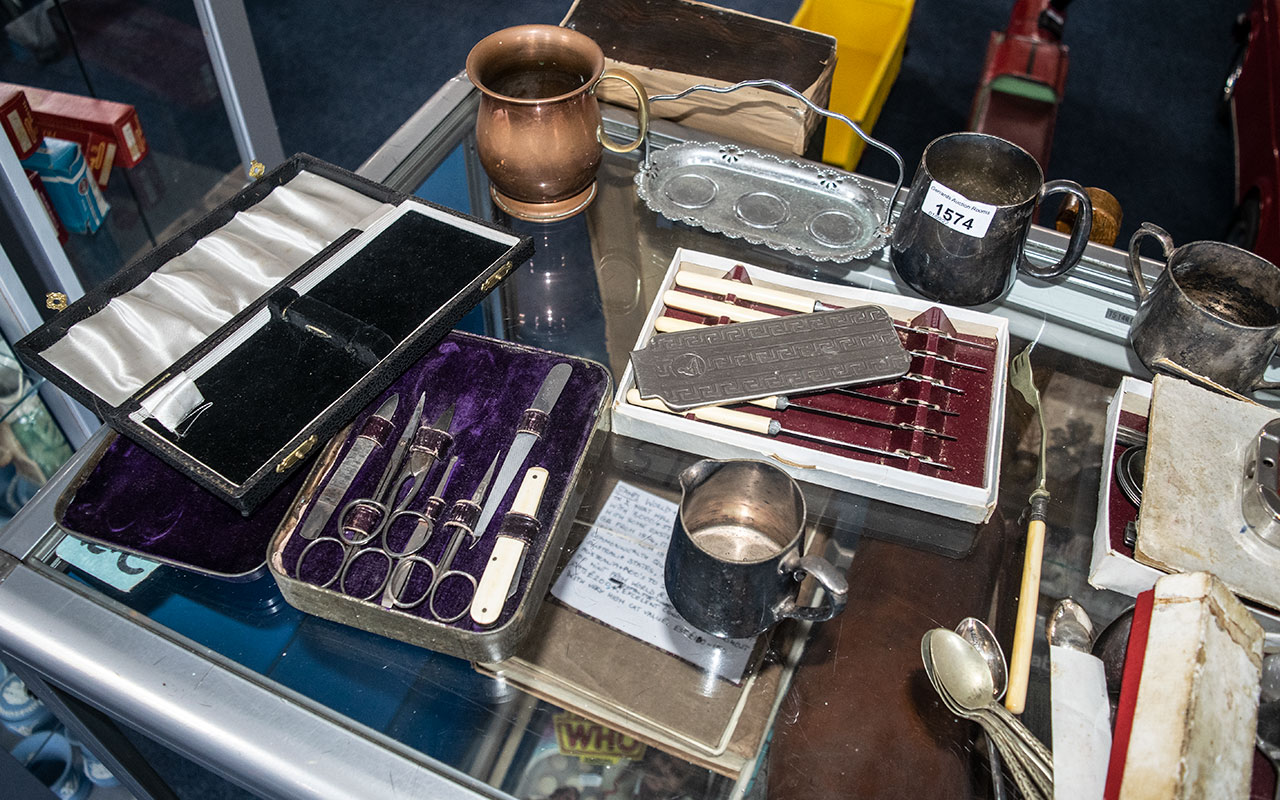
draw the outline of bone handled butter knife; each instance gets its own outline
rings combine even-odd
[[[375,448],[384,446],[393,430],[392,421],[399,402],[399,395],[395,394],[388,398],[365,423],[352,446],[329,479],[299,532],[301,538],[311,540],[317,537],[331,517],[366,461]]]
[[[541,436],[541,429],[568,381],[573,368],[567,362],[553,366],[543,381],[531,405],[522,416],[519,430],[513,439],[474,529],[476,541],[483,535],[534,444]]]
[[[548,471],[540,466],[527,470],[511,508],[504,517],[495,542],[494,548],[479,582],[470,610],[471,618],[480,625],[491,625],[497,620],[506,603],[515,592],[530,536],[536,535],[539,526],[536,516],[547,482]]]

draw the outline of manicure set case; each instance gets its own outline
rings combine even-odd
[[[598,362],[455,331],[377,397],[320,455],[271,541],[268,566],[290,605],[317,616],[474,661],[503,661],[533,625],[589,480],[582,475],[598,463],[610,417],[606,413],[613,394],[610,372]],[[416,564],[399,596],[407,607],[387,606],[383,593],[391,565],[379,547],[358,550],[341,579],[333,580],[345,554],[337,539],[344,506],[354,498],[370,497],[391,458],[395,440],[403,434],[418,400],[423,399],[422,424],[428,425],[452,408],[451,442],[427,473],[417,496],[400,502],[409,511],[425,511],[438,486],[443,510],[418,554],[428,565]],[[480,625],[470,613],[475,589],[503,536],[522,540],[525,550],[497,619]],[[302,536],[310,515],[325,512],[318,499],[360,437],[382,425],[373,416],[393,394],[399,399],[389,429],[373,431],[381,444],[373,449],[313,540]],[[459,514],[458,501],[473,500],[487,473],[497,473],[520,430],[535,430],[538,436],[507,487],[492,480],[478,505],[501,491],[491,522],[473,538],[470,530],[445,524],[454,519],[473,526],[477,509]],[[541,499],[532,514],[509,514],[524,475],[535,466],[548,471]],[[558,364],[570,367],[565,387],[544,414],[529,411],[542,383]],[[450,568],[458,572],[441,581],[433,601],[427,597],[435,572],[454,535],[464,537]],[[393,550],[401,550],[416,519],[410,515],[386,529]],[[447,462],[459,458],[451,472]]]
[[[301,153],[267,174],[216,209],[89,292],[16,344],[15,349],[31,367],[100,416],[115,430],[245,515],[279,489],[316,450],[443,337],[466,312],[533,252],[531,239],[393,190]]]
[[[299,155],[104,284],[18,344],[24,358],[107,420],[111,428],[56,503],[55,516],[61,527],[86,540],[193,572],[229,580],[253,580],[269,569],[287,601],[306,612],[461,657],[500,660],[516,648],[544,594],[581,497],[579,477],[599,448],[613,391],[610,373],[595,362],[456,331],[451,326],[532,252],[530,239],[372,183],[306,155]],[[486,470],[502,456],[519,430],[533,428],[539,436],[505,492],[484,535],[461,546],[451,568],[479,580],[500,536],[517,537],[526,547],[498,618],[482,626],[465,613],[448,623],[435,619],[430,605],[383,608],[378,597],[362,600],[388,560],[354,559],[341,586],[298,572],[299,525],[306,522],[335,465],[394,394],[397,408],[319,535],[332,538],[346,503],[371,493],[421,398],[421,425],[429,425],[451,407],[450,445],[403,507],[420,512],[438,487],[446,510],[417,556],[434,565],[449,542],[445,524],[457,500],[472,497]],[[507,516],[523,476],[534,465],[547,468],[544,492],[533,514]],[[540,421],[526,412],[545,376],[556,364],[566,364],[570,374],[555,403]],[[455,576],[441,584],[436,608],[466,608],[472,584]],[[307,568],[321,573],[344,555],[317,546]],[[414,568],[402,596],[421,595],[431,570]]]

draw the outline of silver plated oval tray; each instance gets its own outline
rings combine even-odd
[[[684,142],[650,153],[635,177],[638,195],[649,208],[665,217],[756,244],[823,261],[843,262],[869,257],[886,245],[883,225],[887,204],[870,185],[842,170],[790,160],[733,145],[704,142]]]

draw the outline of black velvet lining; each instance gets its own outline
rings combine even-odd
[[[359,353],[340,341],[276,316],[195,382],[208,406],[176,434],[149,420],[146,425],[198,461],[233,482],[242,484],[313,420],[371,370]],[[305,295],[311,306],[332,308],[331,319],[357,320],[388,335],[397,345],[410,337],[427,319],[449,305],[474,279],[510,250],[511,244],[472,234],[448,222],[417,213],[407,213]]]

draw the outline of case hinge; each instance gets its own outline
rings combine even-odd
[[[485,280],[481,287],[481,292],[488,292],[508,275],[514,269],[514,262],[508,261]]]
[[[288,455],[276,466],[275,471],[278,473],[282,473],[290,469],[304,459],[311,451],[317,443],[318,439],[314,433]]]

